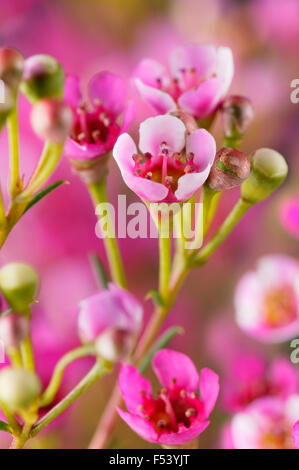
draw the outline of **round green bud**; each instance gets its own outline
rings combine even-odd
[[[0,371],[0,402],[3,402],[10,411],[16,412],[29,407],[38,397],[41,391],[41,384],[39,378],[33,372],[20,368],[6,367]]]
[[[59,62],[54,58],[48,55],[43,54],[39,54],[30,57],[25,60],[23,79],[21,85],[21,90],[33,104],[34,103],[43,98],[62,98],[63,94],[64,80],[64,72]]]
[[[281,154],[274,150],[266,148],[261,148],[254,153],[251,157],[251,171],[247,180],[242,184],[241,189],[242,198],[251,203],[255,203],[263,200],[270,196],[284,181],[288,172],[288,166],[284,158]]]
[[[0,289],[11,308],[17,313],[26,314],[29,307],[34,300],[37,292],[38,284],[38,276],[34,268],[27,264],[19,262],[13,262],[15,263],[10,263],[4,266],[0,269]]]

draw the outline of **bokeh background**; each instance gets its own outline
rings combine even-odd
[[[199,367],[208,366],[217,371],[221,378],[230,373],[232,361],[242,352],[257,352],[268,359],[279,353],[290,355],[290,345],[266,346],[249,338],[235,325],[233,301],[234,290],[239,277],[254,264],[261,255],[272,253],[299,255],[299,242],[287,233],[280,222],[279,209],[288,195],[298,193],[299,157],[299,106],[290,102],[290,82],[299,76],[299,0],[59,0],[11,0],[0,4],[0,43],[18,48],[27,56],[38,53],[52,54],[61,62],[66,72],[78,74],[85,84],[94,72],[108,69],[126,78],[128,96],[136,101],[138,114],[132,131],[136,133],[141,120],[153,114],[152,110],[137,97],[130,85],[130,77],[134,67],[140,59],[147,56],[166,62],[168,53],[177,45],[192,42],[231,46],[234,54],[236,71],[231,91],[251,98],[256,114],[254,123],[243,141],[242,150],[250,152],[260,147],[273,147],[286,157],[290,168],[289,177],[281,189],[267,201],[254,207],[204,268],[192,272],[166,325],[182,325],[186,333],[173,341],[172,347],[189,354]],[[69,163],[63,159],[53,179],[66,179],[71,183],[58,189],[27,214],[14,229],[1,252],[0,263],[21,260],[33,264],[42,276],[39,302],[34,311],[35,348],[39,370],[46,383],[49,379],[55,361],[67,350],[79,343],[76,327],[78,301],[97,290],[88,261],[88,252],[95,251],[104,259],[103,246],[95,234],[95,215],[88,194],[76,175],[72,174]],[[86,447],[110,393],[115,376],[110,376],[84,395],[75,405],[29,445],[33,447],[68,448]],[[149,290],[157,285],[157,240],[126,240],[120,242],[129,276],[129,286],[142,301]],[[20,105],[21,150],[22,170],[27,180],[36,164],[42,144],[33,134],[28,121],[30,106],[24,98]],[[228,419],[221,407],[220,399],[210,426],[200,438],[200,448],[218,448],[223,423]],[[137,437],[124,423],[119,423],[111,446],[119,448],[143,448],[151,446]],[[126,194],[129,202],[137,199],[125,186],[115,165],[111,160],[109,190],[112,201],[116,201],[117,194]],[[90,365],[84,360],[69,369],[61,391],[65,393]],[[0,139],[0,177],[3,188],[7,183],[7,137],[5,131]],[[215,225],[228,213],[238,195],[237,190],[224,195]],[[7,447],[5,435],[0,433],[0,447]],[[149,301],[144,304],[148,316],[152,308]],[[215,135],[220,137],[220,131],[216,126]]]

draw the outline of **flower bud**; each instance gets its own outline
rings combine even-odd
[[[38,283],[38,276],[35,270],[30,265],[19,262],[13,262],[15,263],[10,263],[4,266],[0,269],[0,289],[12,309],[17,313],[26,314],[29,307],[34,300],[37,291]]]
[[[6,348],[15,348],[19,346],[22,341],[29,333],[29,323],[28,318],[19,315],[14,313],[10,313],[0,317],[0,341],[2,341]]]
[[[50,141],[57,144],[63,144],[71,130],[73,121],[73,114],[71,108],[63,101],[51,99],[45,99],[37,102],[33,107],[31,114],[31,123],[34,130],[42,139]]]
[[[2,47],[0,50],[0,79],[8,86],[13,90],[17,90],[18,87],[22,78],[23,71],[24,65],[24,57],[20,52],[15,49],[7,47]]]
[[[35,102],[40,99],[45,98],[61,98],[63,94],[64,78],[64,72],[59,62],[54,58],[48,55],[43,54],[39,54],[30,57],[25,60],[23,79],[21,86],[23,92],[31,102]]]
[[[15,99],[14,95],[9,87],[3,82],[0,85],[0,130],[2,129],[10,112],[11,112],[13,108],[15,103]]]
[[[115,362],[125,357],[129,353],[133,346],[133,335],[130,331],[113,328],[109,328],[100,335],[95,342],[95,346],[97,354],[103,358],[110,362]]]
[[[284,158],[281,154],[274,150],[266,148],[261,148],[254,153],[251,157],[251,171],[247,180],[242,184],[241,189],[242,198],[250,203],[255,203],[264,200],[269,196],[280,186],[287,176],[288,170],[288,166]]]
[[[251,124],[254,116],[254,113],[251,101],[247,98],[243,96],[235,95],[231,95],[226,98],[222,104],[221,109],[222,119],[224,131],[224,134],[227,139],[238,139],[242,137],[246,132]]]
[[[7,408],[13,412],[17,412],[30,406],[38,397],[41,391],[41,385],[38,377],[32,372],[21,368],[17,369],[10,367],[3,368],[0,373],[0,399],[7,407]]]
[[[177,110],[170,112],[169,114],[178,118],[183,122],[186,128],[188,133],[191,133],[197,130],[199,126],[198,125],[196,121],[192,115],[186,112],[181,109],[177,109]]]
[[[235,187],[240,185],[243,181],[247,179],[250,173],[250,162],[246,154],[233,148],[221,148],[217,153],[208,178],[207,183],[210,188],[215,191],[221,191]]]

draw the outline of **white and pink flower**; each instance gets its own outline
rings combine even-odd
[[[236,320],[241,329],[252,336],[266,342],[283,342],[295,336],[299,331],[299,265],[296,260],[290,257],[282,255],[273,255],[260,258],[256,271],[251,271],[244,275],[238,283],[235,295]]]
[[[199,375],[192,361],[184,354],[164,348],[155,354],[153,361],[153,368],[160,382],[163,387],[156,398],[153,398],[151,384],[138,371],[135,367],[128,365],[123,365],[120,372],[119,385],[124,400],[129,412],[118,409],[120,416],[134,431],[144,439],[151,442],[172,446],[183,445],[191,441],[204,431],[209,424],[208,418],[215,405],[219,391],[219,380],[218,375],[208,368],[202,369]]]
[[[134,73],[134,80],[136,87],[142,98],[152,105],[160,115],[161,114],[176,110],[178,107],[189,113],[198,119],[212,114],[217,108],[229,89],[233,77],[234,69],[232,50],[227,47],[216,48],[210,45],[190,45],[176,48],[169,57],[169,69],[165,66],[152,59],[147,58],[142,60],[137,66]]]
[[[216,149],[216,144],[212,135],[204,129],[198,129],[187,136],[186,128],[181,120],[173,116],[165,115],[146,119],[140,126],[139,153],[132,138],[126,133],[121,135],[114,146],[113,155],[120,169],[124,180],[128,186],[132,190],[141,198],[150,202],[170,202],[187,200],[202,186],[208,176],[215,157]]]

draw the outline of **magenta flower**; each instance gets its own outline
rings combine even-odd
[[[241,328],[247,333],[263,341],[270,342],[281,342],[289,339],[295,336],[299,331],[299,266],[296,260],[284,255],[270,255],[260,259],[256,271],[251,271],[244,275],[238,283],[235,295],[236,321]]]
[[[292,437],[292,429],[299,417],[299,394],[290,396],[286,401],[276,398],[262,398],[257,400],[250,405],[242,412],[238,413],[233,417],[231,425],[231,435],[233,448],[240,449],[294,449],[294,443]]]
[[[296,421],[298,422],[294,425],[293,430],[293,438],[295,445],[296,449],[299,449],[299,421]]]
[[[135,109],[132,102],[128,102],[125,106],[125,84],[121,78],[109,72],[102,72],[92,77],[88,85],[89,104],[84,102],[81,95],[78,78],[74,76],[67,77],[65,87],[65,101],[72,107],[74,114],[74,123],[71,135],[67,141],[65,147],[65,154],[72,159],[81,160],[91,160],[102,155],[104,155],[111,151],[119,135],[128,130],[135,116]],[[117,118],[123,112],[122,126],[118,125]]]
[[[287,199],[283,203],[280,208],[280,218],[283,225],[286,230],[292,235],[299,240],[299,197],[295,196]]]
[[[299,393],[299,380],[298,373],[295,366],[290,362],[289,358],[279,357],[274,360],[267,368],[265,361],[258,356],[252,355],[243,355],[236,360],[229,372],[228,376],[223,385],[223,403],[225,408],[231,412],[237,412],[242,410],[251,403],[258,398],[270,396],[274,396],[282,398],[286,398],[295,393]]]
[[[166,115],[146,119],[140,126],[139,146],[141,153],[139,153],[133,140],[127,133],[123,134],[118,138],[113,151],[113,155],[120,169],[125,182],[140,198],[152,202],[166,201],[164,202],[183,201],[189,199],[200,187],[208,177],[216,152],[216,144],[212,135],[204,129],[198,129],[186,137],[186,128],[182,121],[174,116]]]
[[[174,50],[169,59],[169,69],[152,59],[144,59],[137,66],[134,73],[135,84],[141,96],[155,108],[157,112],[161,114],[173,111],[178,107],[191,114],[196,118],[202,118],[214,112],[228,91],[233,77],[234,69],[232,51],[226,47],[216,48],[210,45],[188,45]]]
[[[153,368],[162,386],[157,398],[153,397],[150,383],[138,371],[135,367],[128,365],[123,365],[120,372],[119,385],[121,392],[129,412],[118,409],[120,416],[134,431],[147,441],[166,445],[179,446],[189,442],[196,438],[209,424],[208,418],[215,405],[219,391],[219,382],[218,375],[208,368],[202,369],[200,376],[191,360],[184,354],[164,348],[155,354],[153,361]],[[199,396],[196,392],[199,386]]]

